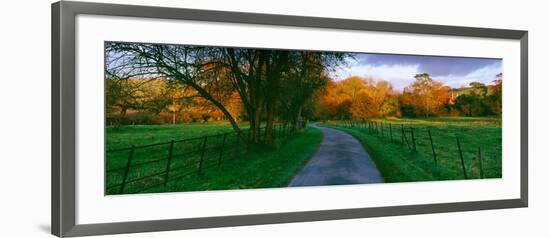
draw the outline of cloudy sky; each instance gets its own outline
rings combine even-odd
[[[441,81],[454,88],[457,87],[466,86],[471,82],[475,81],[490,84],[494,80],[496,75],[502,71],[502,59],[473,58],[453,57],[431,56],[407,55],[377,54],[355,54],[354,59],[350,59],[348,63],[348,67],[342,67],[337,71],[333,77],[337,80],[341,80],[351,76],[373,77],[379,79],[383,79],[392,83],[395,89],[400,91],[406,86],[414,81],[414,75],[421,73],[429,73],[434,80]]]

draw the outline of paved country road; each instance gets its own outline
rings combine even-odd
[[[319,129],[323,132],[324,137],[319,148],[312,158],[306,165],[292,180],[289,185],[290,187],[303,186],[326,185],[356,184],[373,183],[383,183],[384,181],[379,171],[370,156],[356,139],[347,133],[334,129],[322,127],[315,125],[312,126]]]

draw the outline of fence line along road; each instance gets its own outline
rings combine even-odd
[[[407,149],[414,153],[419,153],[418,149],[419,139],[420,128],[415,128],[413,124],[392,123],[388,122],[372,120],[366,120],[362,121],[347,121],[331,122],[332,125],[343,128],[357,129],[363,133],[369,133],[385,139],[389,139],[392,143],[400,144],[407,147]],[[482,148],[478,146],[476,152],[476,162],[469,172],[467,170],[461,144],[461,141],[458,136],[455,136],[456,143],[457,163],[461,169],[462,175],[464,179],[473,178],[472,174],[474,169],[479,173],[478,178],[484,178],[484,171],[482,153]],[[429,143],[425,143],[429,146],[430,155],[425,157],[431,157],[436,170],[433,174],[434,176],[438,176],[438,170],[441,165],[438,161],[438,154],[435,145],[434,139],[430,127],[426,126],[426,133]]]
[[[238,157],[246,148],[246,144],[241,141],[241,132],[248,138],[250,134],[250,129],[245,129],[238,133],[234,132],[177,140],[143,145],[133,145],[129,147],[106,150],[107,161],[106,178],[107,183],[106,188],[106,194],[118,194],[139,193],[155,188],[166,187],[170,181],[180,180],[192,176],[201,176],[208,169],[221,166],[224,160]],[[296,128],[287,123],[274,125],[272,135],[274,140],[287,138],[296,132]],[[261,127],[259,136],[260,140],[265,137],[265,127]],[[308,123],[304,121],[300,123],[303,128]]]

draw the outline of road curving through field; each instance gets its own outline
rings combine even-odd
[[[383,183],[384,181],[374,162],[359,141],[352,136],[342,131],[330,128],[323,127],[313,124],[312,126],[322,131],[324,136],[319,148],[312,158],[306,165],[290,182],[289,187],[307,186],[328,185],[359,184],[374,183]]]

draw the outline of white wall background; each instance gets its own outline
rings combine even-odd
[[[547,228],[550,209],[550,159],[549,152],[544,150],[547,136],[550,132],[546,120],[549,115],[546,96],[550,81],[546,79],[550,52],[550,29],[547,23],[550,19],[545,1],[472,1],[468,0],[454,1],[395,0],[371,1],[340,0],[336,1],[309,1],[286,0],[268,1],[246,0],[220,1],[208,0],[195,1],[173,0],[108,1],[111,2],[126,2],[206,9],[360,19],[515,29],[529,30],[530,132],[530,208],[362,219],[197,230],[119,235],[114,237],[292,237],[299,235],[310,237],[364,237],[368,236],[389,237],[518,237],[526,235],[530,237],[548,237],[550,233]],[[49,237],[50,209],[50,0],[5,1],[0,11],[1,22],[0,53],[1,84],[0,89],[0,192],[0,237]]]

